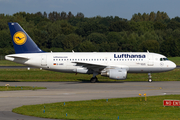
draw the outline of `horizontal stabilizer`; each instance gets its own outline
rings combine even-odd
[[[15,55],[7,55],[6,54],[5,59],[11,58],[15,58],[28,60],[31,59],[26,56],[22,56],[18,55],[19,56]]]

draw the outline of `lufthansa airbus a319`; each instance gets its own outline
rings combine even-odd
[[[32,66],[48,70],[62,72],[72,73],[93,74],[93,77],[89,80],[92,82],[97,82],[98,80],[96,76],[100,74],[100,75],[108,77],[111,79],[122,80],[126,79],[128,73],[148,73],[148,81],[150,82],[152,81],[151,77],[151,73],[164,72],[172,70],[176,68],[176,64],[168,59],[163,55],[155,53],[145,52],[73,52],[75,51],[69,52],[45,52],[40,49],[29,36],[21,26],[17,23],[8,23],[13,43],[16,54],[5,55],[5,59],[7,60],[22,64],[29,66]]]

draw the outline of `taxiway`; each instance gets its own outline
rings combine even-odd
[[[180,81],[166,82],[154,82],[150,83],[146,82],[123,82],[117,81],[119,82],[101,82],[97,83],[81,82],[0,82],[0,86],[4,86],[5,84],[9,84],[12,86],[32,86],[47,87],[47,89],[39,90],[32,90],[10,91],[1,91],[0,94],[0,120],[30,120],[34,119],[39,120],[48,120],[44,118],[39,118],[21,115],[11,112],[13,108],[19,107],[23,105],[43,104],[44,103],[62,102],[69,101],[78,101],[82,100],[101,99],[119,98],[130,97],[138,97],[140,92],[142,94],[146,93],[148,97],[149,96],[162,95],[176,94],[180,94]]]

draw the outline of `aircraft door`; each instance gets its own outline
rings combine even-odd
[[[154,64],[153,57],[154,56],[149,54],[148,57],[148,66],[153,66]]]
[[[47,56],[46,55],[42,55],[41,58],[41,66],[47,66]]]

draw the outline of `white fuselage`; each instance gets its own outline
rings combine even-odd
[[[99,74],[102,71],[113,68],[122,68],[127,70],[127,72],[132,73],[145,73],[162,72],[169,71],[175,68],[177,66],[171,61],[167,60],[163,60],[163,58],[167,58],[166,57],[160,54],[144,52],[63,52],[57,53],[59,52],[48,53],[44,52],[46,53],[34,53],[20,54],[16,54],[6,55],[5,59],[12,61],[26,65],[31,66],[37,67],[49,70],[57,71],[62,72],[69,72],[93,74],[91,70],[90,71],[91,67],[92,66],[93,71],[97,71]],[[99,69],[94,68],[93,69],[93,65],[94,65]],[[87,66],[83,66],[84,63]],[[79,63],[82,65],[77,65]],[[85,67],[88,66],[89,64],[89,67]],[[102,67],[102,69],[99,68]]]

